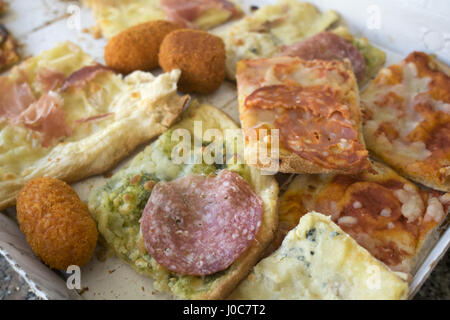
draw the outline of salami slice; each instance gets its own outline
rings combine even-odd
[[[366,67],[365,61],[363,57],[356,47],[349,41],[331,32],[322,32],[318,34],[300,42],[282,48],[278,54],[280,56],[287,56],[298,57],[307,60],[319,59],[322,60],[342,60],[346,58],[350,60],[358,82],[364,78]]]
[[[159,182],[153,189],[141,219],[141,229],[145,245],[149,253],[159,264],[176,273],[186,275],[209,275],[228,268],[253,242],[261,224],[263,211],[262,202],[249,184],[237,174],[227,170],[223,170],[216,177],[206,176],[188,176],[169,182]]]
[[[324,167],[336,169],[345,166],[362,169],[368,165],[367,161],[368,153],[358,139],[358,133],[351,121],[350,109],[339,101],[337,92],[328,86],[315,86],[309,87],[278,85],[260,87],[246,98],[245,105],[247,109],[256,108],[265,110],[279,108],[274,123],[276,128],[280,129],[280,141],[287,148],[300,156]]]

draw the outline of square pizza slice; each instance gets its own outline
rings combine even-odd
[[[97,63],[79,47],[67,41],[26,60],[14,68],[5,76],[0,76],[0,210],[15,204],[15,197],[24,184],[37,177],[48,176],[70,182],[78,181],[89,176],[105,172],[139,145],[164,132],[177,118],[190,97],[177,95],[177,85],[180,74],[178,69],[155,77],[151,73],[136,71],[124,77]]]
[[[444,191],[450,192],[450,69],[445,65],[432,56],[421,52],[414,52],[402,61],[380,71],[378,75],[361,95],[361,105],[364,115],[364,135],[369,150],[378,158],[382,160],[403,175],[429,187]]]
[[[237,81],[240,119],[245,136],[245,154],[247,163],[265,170],[268,162],[272,167],[274,162],[278,162],[280,172],[295,173],[356,173],[369,166],[368,157],[361,130],[358,88],[349,60],[340,61],[304,60],[294,57],[276,57],[267,59],[243,60],[238,64]],[[262,158],[261,153],[266,147],[269,161]],[[278,143],[279,148],[272,144],[272,139]],[[270,136],[271,142],[266,142]],[[277,134],[279,139],[274,138]]]
[[[208,29],[234,19],[241,17],[243,14],[242,10],[231,0],[196,0],[192,1],[176,0],[83,0],[84,4],[92,9],[96,23],[94,29],[94,33],[98,36],[109,38],[126,29],[137,24],[149,21],[164,19],[169,20],[184,27],[203,29]]]

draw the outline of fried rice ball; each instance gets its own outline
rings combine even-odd
[[[181,29],[173,32],[166,36],[161,45],[159,55],[159,64],[166,72],[176,68],[181,69],[181,77],[178,84],[179,89],[186,93],[210,93],[218,89],[225,78],[225,46],[221,38],[203,31],[187,29]]]
[[[87,263],[90,259],[96,246],[98,234],[95,222],[90,215],[87,207],[80,199],[75,191],[66,182],[47,177],[33,179],[25,185],[17,196],[17,218],[21,229],[35,254],[52,269],[67,270],[67,266],[74,265],[82,266]]]
[[[136,70],[147,71],[158,67],[158,54],[161,43],[166,35],[175,30],[181,27],[168,21],[161,20],[157,20],[135,25],[121,32],[109,40],[105,48],[104,57],[107,66],[119,72],[126,74]]]

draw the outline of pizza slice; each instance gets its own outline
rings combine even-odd
[[[385,63],[386,56],[384,52],[373,46],[369,42],[366,38],[356,38],[351,35],[347,28],[341,26],[330,31],[324,31],[288,46],[281,47],[275,55],[278,56],[287,56],[298,57],[307,60],[312,60],[316,59],[325,60],[342,60],[347,59],[351,62],[353,70],[358,81],[360,87],[364,86],[379,70]]]
[[[444,193],[429,189],[420,188],[397,174],[391,169],[375,161],[370,169],[355,175],[299,175],[294,179],[280,199],[279,214],[280,219],[278,241],[274,243],[272,249],[277,247],[287,232],[296,226],[303,215],[312,210],[319,211],[327,215],[362,246],[368,250],[372,255],[394,270],[413,274],[415,269],[423,257],[437,227],[446,217],[450,208],[450,193]]]
[[[361,95],[361,105],[364,115],[364,134],[368,147],[376,157],[382,160],[403,175],[429,187],[444,191],[450,192],[450,69],[434,57],[421,52],[413,52],[401,62],[381,70],[378,75]]]
[[[339,19],[338,14],[333,11],[327,11],[322,13],[315,7],[312,4],[295,0],[280,0],[275,4],[271,5],[267,5],[257,10],[251,15],[237,22],[229,28],[224,30],[220,29],[214,32],[223,39],[226,46],[227,62],[226,61],[227,73],[227,77],[234,81],[236,77],[236,67],[238,62],[243,59],[268,58],[275,54],[281,45],[290,45],[298,41],[328,29],[334,23]]]
[[[176,84],[181,72],[177,70],[154,77],[151,73],[135,72],[124,78],[94,61],[77,46],[68,41],[25,61],[10,71],[8,75],[0,77],[0,209],[14,204],[17,193],[28,180],[43,176],[49,176],[71,182],[106,171],[138,145],[165,131],[175,121],[189,98],[176,95]]]
[[[268,59],[243,60],[238,64],[237,81],[240,119],[245,136],[245,150],[246,162],[250,165],[271,171],[278,171],[268,167],[278,164],[280,172],[297,173],[355,173],[369,166],[368,153],[364,145],[360,122],[359,97],[356,79],[349,62],[334,60],[330,61],[314,60],[308,61],[291,57],[276,57]]]
[[[92,9],[96,21],[95,34],[106,38],[110,38],[122,31],[137,24],[155,20],[166,19],[188,28],[208,29],[240,17],[244,14],[233,0],[196,0],[192,1],[174,0],[83,0],[84,4]]]
[[[94,190],[89,197],[89,210],[97,222],[99,231],[118,257],[130,265],[138,272],[154,279],[153,286],[158,290],[171,292],[174,296],[185,299],[224,299],[238,283],[245,277],[272,239],[276,229],[278,220],[276,209],[279,188],[273,176],[262,176],[259,170],[246,166],[242,158],[243,149],[241,130],[226,114],[212,106],[193,101],[180,121],[143,150],[122,169],[113,175],[106,184]]]
[[[6,70],[19,61],[20,57],[17,51],[17,44],[15,40],[3,24],[0,23],[0,72]]]
[[[7,11],[8,7],[8,3],[4,0],[0,0],[0,15],[4,14]]]
[[[304,215],[300,220],[297,226],[286,235],[280,248],[255,266],[249,276],[243,281],[231,295],[229,299],[242,300],[344,300],[405,299],[408,292],[408,284],[358,244],[327,216],[316,212],[311,212]]]

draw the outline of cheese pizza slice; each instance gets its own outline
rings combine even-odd
[[[327,215],[362,246],[368,250],[372,255],[394,270],[407,273],[414,273],[414,268],[421,259],[432,237],[433,231],[447,216],[450,206],[450,194],[428,189],[420,188],[397,174],[391,169],[375,161],[370,169],[355,175],[300,175],[294,179],[280,199],[279,215],[280,223],[278,239],[273,248],[279,244],[286,232],[296,226],[303,215],[312,210],[319,211]]]
[[[356,79],[349,62],[334,60],[330,61],[316,60],[308,61],[291,57],[277,57],[268,59],[243,60],[238,65],[237,82],[240,119],[245,136],[245,154],[247,164],[272,171],[267,165],[279,164],[279,171],[295,173],[355,173],[368,166],[368,153],[365,148],[360,123],[359,97]]]
[[[66,42],[27,60],[11,70],[7,76],[0,77],[0,209],[14,204],[17,193],[26,182],[36,177],[49,176],[71,182],[106,171],[138,145],[165,131],[179,115],[188,99],[177,95],[176,84],[181,72],[177,70],[154,77],[151,73],[138,72],[132,73],[125,78],[96,63],[76,45]]]
[[[0,72],[6,70],[19,61],[20,59],[17,49],[17,43],[13,37],[3,24],[0,23]]]
[[[381,70],[376,78],[370,84],[361,96],[361,105],[364,115],[364,134],[368,147],[374,155],[385,162],[403,175],[429,187],[444,191],[450,192],[450,69],[432,56],[419,52],[413,52],[401,62]]]
[[[235,4],[233,0],[195,0],[191,1],[177,0],[83,0],[84,4],[92,9],[96,22],[94,29],[96,35],[110,38],[122,31],[130,27],[144,22],[163,19],[167,19],[184,27],[204,29],[208,29],[226,22],[227,21],[241,17],[243,14],[242,10]]]

